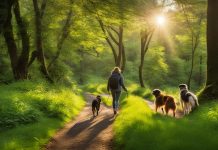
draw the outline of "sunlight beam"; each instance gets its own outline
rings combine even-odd
[[[160,15],[156,17],[156,24],[159,26],[164,26],[166,23],[166,18],[164,16]]]

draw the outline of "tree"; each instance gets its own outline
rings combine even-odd
[[[143,74],[144,60],[145,54],[147,53],[149,46],[150,43],[154,32],[154,29],[150,29],[152,30],[147,30],[141,31],[141,53],[140,58],[139,73],[139,79],[141,87],[145,87],[143,78]]]
[[[124,72],[126,60],[125,54],[125,50],[123,42],[123,26],[119,26],[118,29],[112,26],[106,27],[101,19],[98,17],[97,19],[102,30],[104,34],[105,38],[113,53],[115,65],[121,68],[122,72]],[[111,31],[113,31],[117,37],[118,38],[115,38]],[[116,46],[117,48],[114,47]]]
[[[117,66],[121,68],[122,72],[124,72],[126,63],[126,56],[125,49],[123,41],[124,25],[124,15],[126,10],[123,10],[123,2],[118,1],[120,2],[112,3],[107,1],[105,6],[103,7],[101,6],[103,3],[99,1],[95,1],[87,0],[88,3],[83,6],[90,12],[88,13],[92,13],[98,22],[106,41],[110,47],[112,51],[114,59],[115,66]],[[108,12],[108,5],[110,10],[112,8],[114,9],[109,11],[112,12],[116,15],[112,16],[103,14]]]
[[[8,14],[4,27],[4,37],[8,48],[8,52],[10,57],[11,65],[13,72],[14,77],[16,80],[23,79],[27,79],[28,74],[28,70],[27,65],[28,67],[29,53],[29,37],[27,33],[27,29],[25,24],[23,18],[21,17],[19,4],[18,0],[12,1],[14,0],[10,0],[9,2],[8,0]],[[13,5],[14,7],[14,12],[16,20],[21,38],[22,42],[22,50],[20,56],[18,54],[18,50],[17,45],[15,41],[12,23],[12,12],[11,12]]]
[[[218,15],[217,17],[218,11],[218,1],[212,0],[208,0],[207,17],[207,77],[206,86],[203,91],[202,90],[201,96],[204,97],[211,99],[217,99],[218,97],[218,68],[217,70],[218,62]]]
[[[201,9],[200,13],[199,11],[197,11],[197,15],[194,11],[194,6],[190,7],[190,6],[187,1],[184,1],[181,3],[181,7],[184,14],[186,23],[191,37],[191,65],[189,74],[187,82],[188,87],[191,89],[191,81],[193,73],[195,57],[195,54],[200,42],[201,28],[202,23],[204,18],[204,14]],[[197,6],[199,10],[200,5],[197,5]],[[197,18],[199,19],[194,19]],[[191,16],[192,14],[192,18]]]
[[[63,26],[62,31],[58,38],[57,45],[57,50],[55,55],[52,59],[48,66],[48,70],[49,70],[55,61],[59,58],[64,42],[67,38],[69,34],[70,27],[72,22],[73,12],[72,8],[73,0],[70,0],[69,12],[67,13],[66,20]]]
[[[0,3],[0,35],[2,32],[2,30],[7,18],[8,13],[7,15],[8,12],[7,9],[8,9],[8,5],[7,0],[1,0]]]
[[[45,62],[45,58],[44,54],[42,38],[42,18],[44,14],[46,4],[47,0],[43,0],[41,6],[41,10],[39,9],[38,0],[33,0],[34,11],[35,15],[35,32],[36,36],[35,40],[37,56],[37,59],[40,64],[40,70],[44,76],[45,76],[47,80],[48,78],[48,81],[53,82],[49,75]]]

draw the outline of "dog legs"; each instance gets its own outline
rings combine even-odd
[[[162,108],[162,112],[164,115],[164,110],[162,106],[161,110]]]
[[[187,113],[187,104],[185,102],[183,108],[184,115],[188,114]]]
[[[184,115],[186,115],[190,113],[192,109],[192,105],[188,102],[186,103],[184,103],[184,107],[183,112],[184,110]]]
[[[173,110],[173,115],[175,118],[175,110]]]
[[[97,109],[97,117],[98,115],[99,109]]]
[[[94,118],[95,116],[95,108],[92,108],[93,116]]]
[[[169,110],[166,106],[165,109],[166,115],[168,115]]]
[[[155,111],[157,112],[158,107],[155,105]]]

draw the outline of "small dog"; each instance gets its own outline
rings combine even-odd
[[[92,107],[93,117],[95,117],[95,112],[97,115],[97,117],[99,112],[101,100],[101,96],[98,95],[92,102]]]
[[[155,97],[156,98],[155,103],[155,110],[157,113],[157,109],[160,108],[161,108],[163,113],[164,115],[164,110],[165,108],[166,115],[168,115],[169,110],[172,110],[173,111],[173,115],[175,118],[176,105],[173,97],[161,94],[161,91],[158,89],[154,89],[152,93]],[[164,107],[164,109],[162,108]]]
[[[189,114],[192,110],[194,108],[198,106],[199,106],[198,99],[196,95],[189,91],[188,90],[188,86],[185,84],[181,84],[179,85],[180,91],[180,100],[184,114]]]

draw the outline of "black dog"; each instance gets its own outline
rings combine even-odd
[[[95,113],[97,113],[97,116],[100,108],[101,98],[102,97],[98,95],[92,102],[92,107],[93,117],[95,117]]]

